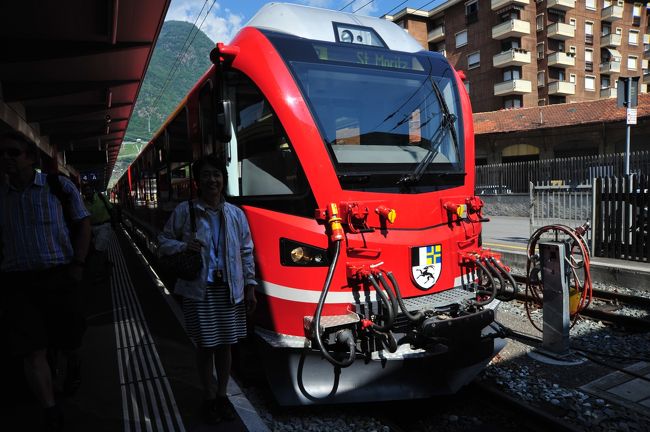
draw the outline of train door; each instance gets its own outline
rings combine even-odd
[[[270,104],[256,85],[240,71],[228,71],[225,75],[227,98],[231,101],[232,137],[226,152],[228,171],[228,193],[233,202],[287,213],[313,217],[316,206],[308,184],[289,138]]]

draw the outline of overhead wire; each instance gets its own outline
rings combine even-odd
[[[201,16],[209,0],[205,0],[205,1],[184,41],[180,51],[171,67],[160,92],[151,105],[155,106],[161,98],[179,67],[182,59],[189,49],[201,28],[205,20],[216,2],[216,0],[213,1],[198,28],[197,28],[196,24]],[[188,45],[187,42],[194,31],[194,35]]]
[[[353,11],[352,12],[352,13],[356,13],[357,12],[374,2],[374,0],[370,0],[362,6],[357,9]]]

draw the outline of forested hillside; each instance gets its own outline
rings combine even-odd
[[[214,44],[204,33],[191,23],[176,21],[165,21],[163,26],[141,88],[132,117],[129,124],[121,151],[115,166],[111,183],[118,179],[137,154],[136,150],[149,140],[196,82],[210,66],[209,54]],[[140,143],[134,144],[139,139]]]

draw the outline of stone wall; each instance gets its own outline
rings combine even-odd
[[[529,207],[530,201],[529,194],[501,194],[499,195],[480,195],[480,198],[485,202],[484,214],[487,216],[510,216],[529,217]]]

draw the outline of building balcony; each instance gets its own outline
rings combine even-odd
[[[647,70],[649,65],[649,63],[648,59],[642,59],[641,62],[641,69],[643,70]]]
[[[622,36],[618,34],[607,34],[609,35],[601,36],[601,42],[600,40],[601,47],[617,47],[621,46]]]
[[[554,52],[548,56],[548,66],[558,67],[562,68],[571,67],[575,67],[575,54],[570,53],[558,52]]]
[[[531,81],[519,79],[511,80],[495,84],[494,87],[494,96],[521,95],[533,92],[532,91],[532,85]]]
[[[573,25],[562,23],[552,23],[547,28],[547,37],[553,39],[566,40],[575,37],[575,28]]]
[[[561,81],[555,81],[549,83],[548,88],[548,95],[566,96],[575,94],[575,84],[573,83]]]
[[[600,98],[616,98],[617,96],[617,89],[613,87],[608,87],[604,88],[600,88]]]
[[[443,40],[444,40],[445,36],[445,30],[444,26],[441,25],[429,31],[428,36],[428,42],[433,43]]]
[[[601,10],[601,20],[611,22],[622,19],[623,17],[623,7],[622,7],[616,5],[612,5]]]
[[[548,0],[547,3],[547,9],[555,9],[567,11],[567,10],[574,9],[576,1],[574,0]]]
[[[513,66],[520,66],[531,63],[531,53],[526,50],[518,48],[512,48],[508,50],[500,53],[493,56],[493,66],[497,68],[501,68]]]
[[[491,0],[491,10],[497,10],[509,5],[513,4],[516,5],[520,5],[524,6],[529,4],[529,0]]]
[[[643,44],[646,45],[650,45],[650,34],[644,34],[643,37]]]
[[[621,62],[619,61],[608,61],[600,64],[600,73],[608,74],[611,73],[620,73]]]
[[[516,19],[512,19],[497,25],[492,28],[492,38],[495,39],[500,40],[512,37],[519,37],[530,34],[530,23],[526,21]]]

